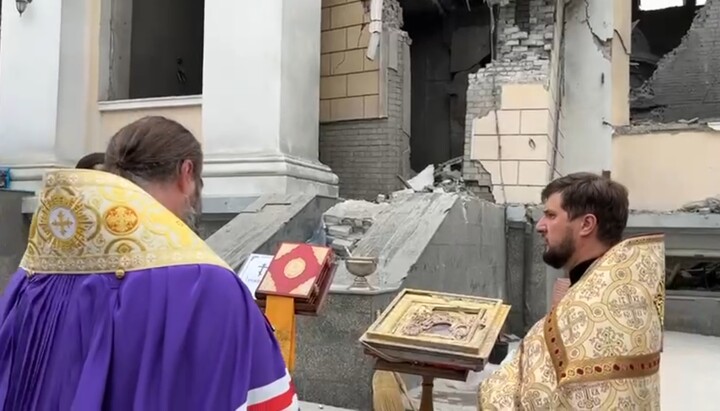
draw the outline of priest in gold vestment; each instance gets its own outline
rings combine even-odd
[[[608,410],[613,409],[660,410],[660,388],[659,373],[664,303],[664,243],[662,235],[649,235],[620,240],[628,218],[628,192],[623,186],[606,178],[587,173],[576,173],[558,179],[550,183],[541,194],[546,209],[536,228],[546,241],[544,259],[547,264],[565,271],[571,283],[569,290],[541,321],[531,328],[512,357],[480,385],[478,398],[480,410]]]

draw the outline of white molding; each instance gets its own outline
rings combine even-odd
[[[63,169],[70,169],[74,168],[74,165],[62,164],[54,162],[49,162],[47,163],[11,164],[2,166],[10,169],[12,182],[32,182],[41,181],[45,174],[49,171]]]
[[[204,159],[203,176],[207,178],[220,177],[251,176],[287,176],[302,179],[306,179],[333,185],[338,185],[338,178],[329,167],[321,163],[281,154],[245,156],[240,155],[234,156],[209,156]],[[73,168],[73,165],[65,165],[52,162],[42,163],[22,164],[12,165],[2,165],[11,169],[12,181],[41,181],[46,172],[57,169]]]
[[[203,166],[203,176],[205,180],[204,197],[232,198],[249,197],[272,193],[309,192],[334,197],[338,196],[338,178],[331,169],[322,163],[276,153],[264,155],[252,155],[230,154],[206,157]],[[41,164],[28,164],[14,167],[10,165],[13,182],[19,183],[17,189],[34,192],[41,187],[43,177],[47,171],[60,168],[72,168],[72,166],[65,166],[49,162]],[[37,201],[35,197],[29,197],[23,200],[23,209],[24,213],[33,212]]]
[[[210,196],[202,195],[202,210],[203,214],[227,214],[240,213],[256,200],[259,196]],[[28,192],[29,195],[22,198],[22,205],[21,209],[23,214],[30,214],[34,213],[38,205],[38,197],[33,193]]]
[[[180,107],[202,106],[202,95],[193,95],[191,96],[177,96],[137,99],[120,100],[110,101],[102,101],[98,102],[98,107],[100,112],[122,111],[135,110]]]
[[[321,163],[281,154],[274,154],[270,155],[244,156],[241,155],[221,157],[217,156],[209,156],[204,159],[203,176],[208,178],[227,177],[280,176],[296,178],[302,180],[307,180],[329,185],[337,186],[339,181],[337,176],[333,173],[329,167]]]

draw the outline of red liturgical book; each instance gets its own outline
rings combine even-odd
[[[259,304],[263,306],[267,295],[273,295],[291,297],[296,300],[296,312],[300,314],[316,314],[325,298],[329,289],[335,267],[335,257],[331,248],[299,243],[282,243],[272,261],[256,292]]]

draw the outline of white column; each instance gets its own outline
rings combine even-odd
[[[205,0],[205,15],[203,90],[203,135],[206,158],[206,192],[211,195],[248,195],[278,192],[314,191],[322,194],[337,195],[337,177],[318,161],[320,52],[321,0],[262,0],[249,7],[243,1]]]
[[[3,1],[0,40],[0,165],[12,167],[13,188],[21,190],[36,190],[45,170],[70,164],[84,153],[88,91],[87,28],[87,2],[82,0],[32,2],[21,17],[16,9],[15,1]]]

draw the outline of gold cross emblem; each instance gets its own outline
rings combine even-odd
[[[107,211],[104,218],[107,229],[115,235],[125,235],[135,230],[139,224],[139,219],[135,211],[124,206],[115,206]]]
[[[51,222],[52,225],[59,228],[60,233],[64,236],[67,232],[68,228],[74,224],[71,220],[67,219],[63,211],[59,211],[55,220]]]

